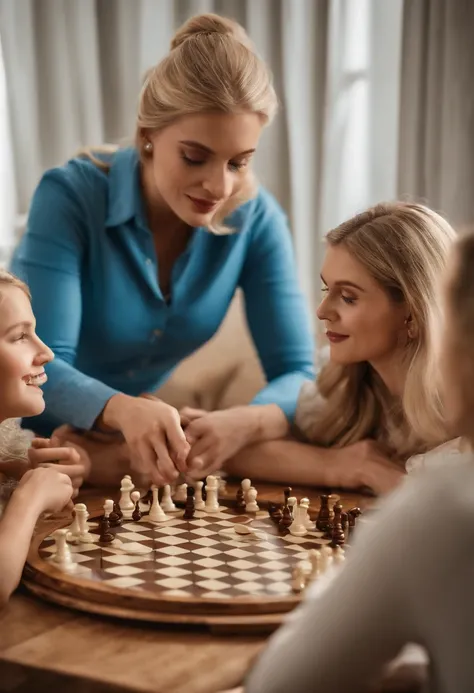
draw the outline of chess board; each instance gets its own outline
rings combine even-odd
[[[278,626],[286,613],[298,604],[300,596],[293,593],[291,584],[292,570],[299,561],[304,560],[309,549],[316,548],[327,542],[314,531],[300,537],[280,533],[265,511],[254,514],[239,514],[231,507],[221,506],[218,512],[211,514],[198,510],[192,520],[184,520],[182,510],[173,514],[171,520],[162,524],[150,523],[145,513],[139,522],[125,519],[120,527],[113,529],[117,546],[96,543],[69,543],[77,567],[71,572],[64,572],[53,560],[55,546],[51,529],[34,538],[25,568],[24,581],[29,589],[39,596],[64,605],[95,613],[167,623],[204,624],[212,628],[235,631],[253,626],[268,630]],[[239,526],[246,525],[257,531],[255,535],[240,535],[235,530]],[[98,538],[97,518],[90,518],[91,534]]]

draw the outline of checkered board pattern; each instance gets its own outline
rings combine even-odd
[[[193,521],[183,520],[182,511],[165,524],[154,524],[148,521],[146,515],[137,523],[126,519],[121,527],[112,530],[122,545],[122,550],[96,544],[69,544],[75,560],[79,564],[73,575],[85,579],[120,588],[150,591],[163,597],[233,600],[240,597],[266,599],[273,599],[291,595],[291,572],[297,562],[306,558],[307,550],[320,547],[324,542],[312,531],[303,537],[281,534],[269,518],[237,514],[230,508],[221,508],[217,514],[196,511]],[[39,547],[39,556],[50,563],[55,550],[55,545],[52,537],[46,537]],[[244,523],[258,530],[258,538],[250,540],[235,533],[235,525]],[[98,533],[97,524],[90,532]],[[140,555],[140,550],[149,552]]]

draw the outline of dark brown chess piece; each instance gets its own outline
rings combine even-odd
[[[136,502],[134,510],[132,514],[132,520],[136,522],[140,521],[142,517],[142,513],[139,506],[140,500],[139,498]]]
[[[282,508],[278,506],[271,517],[272,520],[277,526],[281,520],[283,515]]]
[[[331,544],[330,544],[333,548],[337,546],[343,546],[345,542],[345,536],[343,531],[341,522],[342,518],[342,505],[336,504],[334,507],[334,513],[333,526],[331,534]]]
[[[347,536],[348,528],[348,513],[344,511],[341,514],[341,523],[342,529],[345,535]]]
[[[335,525],[337,521],[342,523],[342,506],[336,502],[333,506],[329,511],[329,523],[327,528],[324,534],[324,537],[331,540],[333,535],[333,530]],[[335,516],[337,512],[337,517]]]
[[[150,488],[144,496],[143,495],[142,502],[151,506],[151,504],[153,500],[153,494],[151,488]]]
[[[123,518],[123,514],[121,510],[120,506],[118,502],[114,502],[113,511],[117,515],[118,519],[118,525],[121,525],[122,523]]]
[[[291,510],[290,506],[284,505],[282,511],[282,516],[278,524],[279,531],[283,531],[288,530],[293,521]]]
[[[195,489],[191,486],[187,486],[187,495],[183,517],[183,519],[188,520],[193,520],[195,513]]]
[[[351,536],[355,528],[357,518],[362,514],[361,508],[355,507],[348,511],[348,519],[349,523],[348,530],[349,537]]]
[[[292,488],[290,487],[288,487],[284,489],[284,506],[287,506],[288,508],[288,500],[291,496],[292,492]]]
[[[281,508],[280,508],[279,504],[274,503],[270,502],[268,506],[268,510],[270,519],[276,524],[278,524],[282,516]]]
[[[329,500],[328,495],[324,494],[320,496],[320,509],[317,517],[316,524],[316,529],[322,532],[326,532],[330,529],[331,525],[330,519]]]
[[[110,527],[117,527],[121,525],[122,524],[122,520],[119,514],[119,511],[121,514],[120,508],[118,504],[114,502],[113,508],[114,508],[112,512],[110,513],[109,518]]]
[[[245,512],[245,497],[243,489],[241,485],[240,485],[237,491],[236,496],[236,512],[241,513]]]
[[[108,544],[114,541],[114,535],[110,531],[110,523],[108,517],[103,516],[100,521],[100,527],[99,544]]]

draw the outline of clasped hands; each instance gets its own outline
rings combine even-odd
[[[180,473],[191,479],[200,479],[221,468],[224,462],[253,440],[256,426],[256,417],[252,407],[248,406],[235,407],[227,410],[208,412],[204,410],[186,407],[179,411],[150,395],[142,395],[144,399],[153,400],[156,418],[154,426],[147,425],[144,406],[140,422],[135,416],[121,429],[128,444],[132,466],[137,472],[150,476],[153,483],[160,486],[175,482]],[[151,414],[152,406],[146,413]]]

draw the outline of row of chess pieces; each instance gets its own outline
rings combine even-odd
[[[193,519],[195,510],[219,512],[218,494],[225,490],[225,482],[216,475],[209,475],[205,481],[197,481],[194,487],[179,483],[175,488],[168,485],[163,487],[161,502],[159,500],[159,488],[153,485],[142,499],[129,474],[122,478],[120,490],[121,494],[118,503],[111,499],[105,500],[102,515],[99,519],[99,535],[90,532],[89,515],[87,507],[83,502],[75,504],[72,514],[73,519],[70,526],[56,530],[53,534],[56,550],[52,558],[53,562],[64,570],[72,570],[77,566],[67,543],[111,545],[116,541],[115,534],[110,530],[121,526],[124,519],[139,522],[143,516],[141,504],[149,505],[147,520],[154,523],[164,523],[174,518],[165,513],[181,512],[181,508],[177,507],[174,502],[184,504],[184,519]]]
[[[316,520],[312,520],[309,513],[309,498],[303,498],[298,502],[297,498],[291,495],[293,489],[289,487],[284,490],[284,501],[282,505],[269,503],[269,516],[277,526],[280,532],[288,532],[297,537],[305,536],[309,532],[314,533],[330,543],[331,548],[344,545],[349,535],[354,531],[356,522],[361,513],[360,508],[356,507],[346,512],[343,509],[342,505],[336,502],[331,509],[329,503],[330,495],[320,495],[320,508]]]
[[[337,546],[333,548],[329,545],[324,545],[319,549],[310,549],[307,553],[307,558],[298,561],[292,572],[292,581],[291,585],[292,589],[295,593],[299,593],[306,589],[310,584],[319,578],[333,565],[339,565],[345,561],[345,552],[342,546]]]
[[[285,490],[285,501],[281,510],[277,505],[270,509],[270,515],[281,531],[287,530],[296,536],[302,536],[298,527],[300,523],[322,540],[320,549],[310,549],[307,553],[307,559],[299,560],[292,572],[292,588],[295,593],[299,593],[306,589],[310,584],[319,578],[333,565],[340,565],[345,559],[345,552],[343,546],[355,530],[357,518],[362,514],[360,508],[355,507],[346,512],[337,500],[330,508],[330,496],[324,494],[320,496],[320,506],[316,521],[311,521],[308,513],[309,499],[302,499],[298,505],[296,499],[291,496],[291,487]],[[291,531],[296,521],[297,527]],[[290,509],[285,511],[286,506]]]

